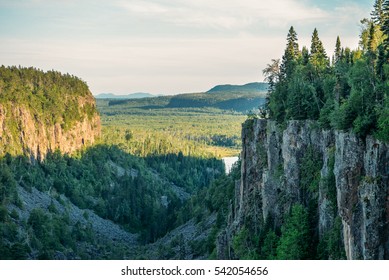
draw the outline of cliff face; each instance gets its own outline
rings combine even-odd
[[[283,224],[286,215],[294,204],[301,204],[309,208],[315,220],[316,236],[319,242],[334,228],[337,220],[341,220],[342,228],[339,233],[343,236],[345,253],[348,259],[389,259],[389,146],[369,136],[364,142],[351,133],[321,130],[313,121],[290,121],[283,131],[272,121],[255,119],[245,122],[242,129],[241,180],[235,203],[235,211],[231,211],[229,224],[224,232],[219,236],[218,258],[234,258],[232,247],[232,239],[243,226],[250,225],[251,230],[258,231],[270,222],[273,228],[280,228]]]
[[[389,219],[389,150],[387,145],[368,137],[365,144],[353,135],[348,133],[335,133],[335,140],[336,149],[334,174],[336,178],[337,192],[337,201],[339,208],[339,214],[342,219],[345,250],[348,259],[389,259],[389,239],[388,225]]]
[[[77,113],[80,117],[65,127],[63,118],[58,119],[54,123],[50,122],[36,114],[33,109],[25,104],[20,105],[17,103],[9,104],[0,104],[0,154],[9,153],[15,155],[23,153],[31,157],[39,160],[44,158],[49,151],[54,151],[58,149],[63,153],[71,153],[84,146],[91,145],[100,134],[101,127],[99,115],[94,111],[88,115],[85,108],[95,108],[95,101],[92,94],[82,96],[72,97],[77,99],[78,108],[72,108],[72,112],[64,112],[64,115]]]

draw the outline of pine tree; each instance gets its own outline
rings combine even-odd
[[[287,48],[288,52],[292,53],[292,55],[295,59],[298,56],[299,52],[299,48],[297,34],[294,29],[293,26],[291,26],[288,33],[287,38]]]
[[[387,50],[389,49],[389,0],[385,0],[383,4],[383,9],[382,7],[383,12],[382,15],[383,17],[381,21],[381,30],[383,33],[385,37],[383,44],[383,45],[386,51]]]
[[[319,38],[317,29],[315,28],[313,32],[313,33],[311,41],[311,48],[310,53],[311,51],[311,57],[310,61],[315,68],[317,70],[321,70],[327,67],[329,63],[328,64],[328,60],[326,52],[320,39]]]
[[[307,47],[304,46],[302,49],[301,54],[302,61],[302,65],[306,66],[308,64],[309,60],[309,52],[307,48]]]
[[[378,55],[376,69],[377,73],[377,77],[379,78],[381,82],[383,81],[385,77],[384,66],[388,58],[383,45],[380,45],[378,48]]]
[[[384,5],[385,0],[376,0],[374,5],[374,9],[371,14],[372,18],[373,22],[379,25],[382,25],[384,18],[384,9],[383,11]]]
[[[290,76],[293,72],[294,68],[296,64],[296,61],[299,55],[299,48],[298,43],[297,34],[294,29],[293,26],[291,26],[288,33],[287,38],[287,44],[284,55],[283,55],[282,59],[281,70],[281,74],[283,78]]]
[[[298,64],[298,60],[300,56],[299,48],[297,40],[297,34],[291,25],[287,37],[287,43],[286,48],[284,54],[282,58],[282,62],[279,70],[280,74],[279,75],[278,81],[270,92],[268,105],[269,113],[269,117],[278,121],[279,122],[285,121],[286,112],[285,111],[285,105],[288,98],[288,82],[292,77],[296,67]]]
[[[371,22],[369,28],[369,35],[368,40],[367,49],[370,54],[373,54],[377,46],[376,46],[375,42],[376,38],[375,33],[375,27],[373,22]]]
[[[277,258],[283,260],[296,260],[307,259],[309,255],[308,253],[310,237],[309,234],[309,227],[308,212],[301,204],[297,204],[292,207],[290,216],[286,219],[285,223],[282,228],[282,233],[277,250]]]
[[[335,50],[334,54],[335,58],[335,61],[333,62],[337,63],[341,60],[342,54],[341,42],[339,36],[337,36]]]

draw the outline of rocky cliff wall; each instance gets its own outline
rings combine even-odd
[[[68,112],[64,112],[64,114],[71,114],[75,112],[80,115],[79,119],[72,122],[69,126],[64,127],[63,119],[59,119],[53,123],[46,120],[35,113],[33,108],[15,103],[11,104],[0,104],[0,154],[9,153],[13,155],[24,154],[36,159],[43,159],[49,151],[54,151],[58,149],[63,153],[71,153],[85,146],[93,144],[95,140],[100,134],[101,126],[99,116],[95,110],[95,101],[92,95],[76,96],[77,100],[78,108],[73,108]],[[93,113],[86,114],[86,107],[93,109]]]
[[[335,143],[336,147],[334,172],[336,180],[337,192],[337,201],[339,209],[339,214],[342,219],[345,250],[348,259],[389,259],[389,234],[388,230],[389,214],[389,152],[388,145],[380,142],[369,136],[365,142],[357,138],[354,134],[338,132],[335,135]]]
[[[341,219],[343,230],[339,234],[343,235],[345,253],[348,259],[389,259],[389,149],[388,145],[369,137],[363,141],[351,133],[319,129],[314,121],[290,121],[284,129],[279,128],[274,121],[254,119],[244,122],[242,130],[241,177],[240,186],[236,201],[235,210],[231,213],[228,227],[219,235],[218,258],[234,258],[231,250],[233,237],[243,225],[257,232],[267,221],[271,221],[273,227],[278,229],[282,226],[285,215],[290,210],[292,205],[298,203],[310,208],[316,220],[318,241],[334,228],[336,219]]]

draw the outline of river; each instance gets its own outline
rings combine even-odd
[[[225,170],[226,174],[229,174],[234,163],[236,163],[238,161],[239,157],[235,156],[237,157],[226,157],[222,158],[222,160],[225,166]]]

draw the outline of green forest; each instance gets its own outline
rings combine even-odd
[[[234,111],[211,108],[150,108],[134,107],[127,105],[109,106],[109,100],[97,100],[97,106],[100,111],[103,125],[102,132],[102,143],[107,143],[120,145],[122,149],[139,156],[160,155],[171,153],[203,157],[214,157],[219,158],[227,156],[235,156],[239,154],[241,142],[240,133],[241,123],[245,120],[246,115]],[[155,102],[155,98],[147,98],[147,100],[131,101],[132,104],[146,103],[151,104]]]
[[[0,170],[0,259],[217,259],[217,239],[225,229],[237,203],[242,162],[236,162],[230,173],[226,174],[222,158],[228,156],[238,156],[241,150],[241,125],[246,119],[265,118],[276,120],[279,129],[284,128],[288,120],[312,120],[322,129],[352,131],[362,139],[370,134],[384,142],[389,142],[389,1],[376,0],[370,19],[362,19],[359,49],[352,50],[342,45],[341,38],[334,38],[334,55],[329,58],[316,28],[312,34],[311,46],[300,48],[296,31],[291,26],[286,39],[287,43],[282,59],[273,59],[263,71],[268,84],[262,84],[268,91],[266,98],[257,92],[240,92],[239,88],[219,86],[208,92],[128,100],[98,100],[92,105],[78,106],[80,98],[93,98],[86,83],[77,77],[55,71],[46,72],[32,68],[0,66],[0,118],[17,105],[26,107],[39,122],[51,125],[59,123],[63,130],[68,130],[80,120],[90,118],[99,112],[102,124],[101,137],[91,146],[86,146],[72,154],[63,154],[59,150],[49,151],[45,158],[39,159],[21,151],[10,153],[9,147],[1,147]],[[326,178],[320,178],[321,159],[313,149],[308,148],[301,161],[300,174],[305,203],[296,203],[284,214],[281,227],[274,227],[271,218],[264,221],[262,228],[254,228],[252,220],[244,220],[241,228],[232,236],[231,259],[346,259],[341,232],[342,222],[339,217],[334,219],[335,226],[319,241],[317,229],[318,180],[324,179],[329,201],[335,216],[338,212],[334,171],[335,155],[333,149],[327,164],[330,171]],[[20,139],[19,122],[13,118],[6,125],[12,128],[13,139]],[[257,164],[263,168],[267,161],[263,150]],[[283,168],[279,166],[274,178],[281,181]],[[249,113],[254,104],[258,111]],[[254,192],[253,197],[262,195]]]
[[[356,51],[342,46],[340,37],[334,38],[334,55],[329,57],[319,37],[318,29],[313,30],[310,47],[299,47],[297,33],[291,26],[286,37],[287,44],[282,59],[273,59],[263,71],[269,83],[269,92],[266,104],[261,110],[261,116],[252,115],[251,118],[262,117],[277,121],[279,128],[284,128],[288,120],[314,120],[315,125],[324,130],[352,131],[362,140],[371,135],[384,142],[389,142],[389,1],[376,0],[371,18],[361,20],[362,29],[359,40],[359,47]],[[334,171],[335,152],[331,149],[331,156],[327,164],[331,171],[323,181],[330,201],[334,219],[334,227],[319,241],[317,229],[318,214],[317,207],[320,170],[323,163],[318,151],[308,148],[303,157],[300,166],[300,187],[306,202],[292,205],[290,211],[284,214],[282,227],[275,227],[271,219],[264,221],[264,226],[259,229],[254,229],[252,221],[248,220],[234,236],[233,241],[234,259],[346,259],[342,233],[342,222],[337,213],[337,201]],[[276,177],[281,179],[283,172],[282,165]]]
[[[72,211],[67,207],[71,203],[84,210],[90,209],[101,218],[110,220],[119,225],[125,230],[139,235],[138,240],[139,244],[151,243],[170,230],[186,221],[189,213],[181,214],[184,203],[175,189],[171,187],[172,182],[185,193],[189,194],[205,188],[216,178],[223,174],[224,168],[219,160],[213,159],[203,159],[173,155],[167,155],[163,158],[140,158],[127,154],[115,146],[99,145],[72,156],[62,155],[58,152],[48,155],[44,161],[33,164],[24,156],[16,157],[7,156],[1,160],[1,177],[0,182],[1,216],[0,227],[1,233],[0,256],[4,259],[23,259],[33,256],[46,259],[54,259],[60,252],[68,258],[72,255],[87,259],[106,258],[122,258],[129,253],[123,241],[121,246],[111,244],[95,235],[88,220],[88,212],[84,212],[83,222],[71,222]],[[28,193],[32,193],[34,189],[50,195],[51,202],[47,209],[35,208],[26,221],[22,218],[26,206],[18,194],[20,187]],[[86,249],[97,244],[101,247],[100,251],[90,252]],[[59,204],[64,206],[64,210],[57,209]],[[166,203],[162,203],[162,197],[166,197]],[[154,165],[158,172],[153,169]]]
[[[240,142],[240,125],[246,117],[242,113],[214,108],[192,108],[185,110],[174,108],[150,109],[115,105],[110,107],[107,100],[98,100],[97,108],[100,112],[103,126],[101,138],[92,147],[86,147],[71,155],[55,151],[49,152],[43,160],[32,159],[28,154],[4,154],[1,159],[0,178],[0,259],[107,259],[146,258],[143,247],[156,241],[175,228],[193,220],[199,223],[203,217],[223,208],[223,215],[218,214],[218,222],[205,246],[200,242],[190,244],[198,257],[208,256],[215,250],[216,231],[226,222],[227,205],[232,193],[225,197],[223,192],[215,191],[228,186],[235,186],[231,176],[226,176],[221,157],[227,155],[238,155]],[[77,90],[86,96],[90,95],[87,84],[74,76],[53,71],[45,72],[33,68],[11,67],[2,66],[1,78],[2,106],[24,106],[33,112],[37,119],[51,126],[56,119],[66,125],[63,129],[71,128],[72,123],[95,113],[96,107],[85,108],[77,112],[71,111],[72,102],[78,100]],[[118,226],[115,233],[106,233],[107,220]],[[58,109],[48,108],[46,104],[54,104]],[[16,122],[15,135],[20,133]],[[70,103],[63,102],[64,95]],[[68,124],[65,115],[71,117]]]
[[[78,103],[81,96],[86,98],[90,96],[90,92],[86,83],[77,77],[69,74],[62,74],[57,71],[50,71],[46,72],[32,67],[28,68],[17,67],[15,66],[10,67],[0,66],[0,104],[4,107],[10,109],[15,105],[21,106],[25,106],[33,112],[34,116],[48,124],[60,123],[65,130],[69,128],[79,119],[85,117],[91,118],[96,111],[96,108],[86,103],[83,112],[78,110]]]
[[[371,134],[384,141],[389,140],[389,62],[389,3],[385,1],[376,1],[371,18],[361,20],[362,31],[360,35],[359,46],[358,50],[351,50],[341,45],[341,37],[334,38],[334,55],[329,58],[316,28],[312,34],[310,47],[299,48],[297,33],[292,26],[287,35],[287,45],[281,60],[273,59],[263,71],[270,85],[269,95],[266,106],[266,113],[269,118],[276,120],[280,123],[284,123],[288,120],[317,120],[321,127],[326,129],[331,128],[342,130],[350,129],[361,137]]]

